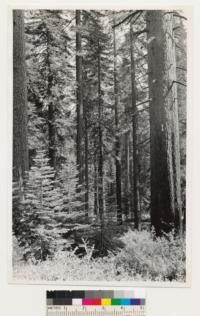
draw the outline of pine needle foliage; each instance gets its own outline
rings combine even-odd
[[[63,196],[55,179],[55,172],[53,168],[49,166],[49,160],[45,155],[45,151],[41,150],[38,150],[35,158],[32,160],[35,162],[27,174],[24,184],[24,191],[23,198],[20,199],[19,207],[20,213],[20,222],[18,235],[19,245],[24,247],[25,250],[24,255],[25,259],[33,258],[37,260],[45,260],[47,257],[52,255],[62,240],[60,240],[60,213],[64,217],[63,208]]]

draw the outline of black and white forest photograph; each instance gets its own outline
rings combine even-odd
[[[120,282],[151,282],[186,283],[186,115],[187,93],[187,33],[188,17],[182,9],[116,10],[112,10],[12,9],[13,41],[13,147],[12,192],[12,279],[16,282]]]

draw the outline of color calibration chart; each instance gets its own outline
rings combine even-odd
[[[47,316],[115,316],[146,316],[146,299],[145,290],[141,289],[135,289],[130,291],[122,291],[102,290],[98,291],[94,290],[86,291],[47,291]]]

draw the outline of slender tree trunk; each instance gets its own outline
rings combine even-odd
[[[133,40],[133,36],[132,23],[130,23],[130,45],[131,65],[131,92],[132,112],[132,127],[133,157],[133,197],[134,201],[133,202],[134,206],[133,212],[134,214],[135,228],[138,229],[140,224],[139,221],[138,200],[138,187],[137,166],[137,147],[136,149],[137,143],[137,117],[135,113],[136,113],[136,95],[135,74],[135,63],[134,59]]]
[[[131,222],[135,221],[134,220],[134,211],[133,213],[134,207],[134,200],[133,193],[131,192],[135,191],[133,189],[133,160],[131,156],[129,160],[130,170],[129,178],[130,184],[130,192],[129,196],[130,206],[131,213],[130,214]],[[129,148],[131,144],[132,145],[131,143],[129,146]]]
[[[21,177],[23,178],[25,173],[28,169],[28,151],[27,128],[27,102],[26,79],[25,59],[24,36],[24,17],[23,10],[14,10],[13,13],[13,181],[19,181]]]
[[[138,159],[137,166],[138,182],[138,205],[139,221],[139,229],[141,229],[141,219],[142,205],[141,196],[142,198],[141,190],[140,179],[140,175],[141,165],[139,160]]]
[[[88,217],[89,209],[89,186],[88,169],[88,132],[87,115],[86,102],[84,102],[84,137],[84,146],[85,156],[84,154],[85,160],[85,167],[84,171],[85,177],[85,215],[86,219]]]
[[[130,183],[129,179],[130,175],[130,156],[129,141],[130,133],[129,131],[125,133],[124,140],[124,148],[125,154],[124,152],[125,158],[125,169],[124,186],[124,203],[126,221],[128,219],[129,211],[129,203],[130,187]]]
[[[118,92],[117,71],[117,67],[116,60],[117,56],[116,51],[116,43],[115,28],[113,28],[113,32],[114,52],[114,86],[115,106],[115,157],[116,177],[116,191],[117,211],[117,222],[120,226],[122,223],[122,217],[121,196],[121,170],[120,151],[120,139],[118,133],[119,133],[118,106]]]
[[[173,170],[174,178],[175,208],[175,227],[176,231],[182,235],[183,231],[183,214],[182,210],[181,187],[181,170],[180,163],[181,159],[180,154],[179,124],[178,103],[178,99],[177,86],[175,82],[177,79],[176,56],[176,51],[174,35],[173,26],[174,25],[173,20],[173,14],[168,14],[166,18],[166,27],[168,31],[171,35],[169,41],[170,48],[169,49],[171,52],[170,56],[171,60],[168,64],[173,65],[168,72],[168,76],[169,80],[173,82],[171,94],[172,94],[171,99],[173,100],[172,113],[172,130],[173,128],[172,137],[172,148]]]
[[[49,162],[51,166],[55,169],[56,169],[56,136],[55,117],[55,105],[53,101],[52,100],[52,92],[53,82],[53,78],[50,61],[50,38],[48,28],[47,31],[47,61],[46,59],[48,72],[47,83],[47,95],[49,100],[48,107],[48,125],[49,149],[48,147],[49,153]]]
[[[95,215],[99,214],[98,199],[98,181],[97,168],[97,164],[96,153],[95,151],[94,158],[94,215]],[[95,146],[96,148],[96,143]]]
[[[163,231],[168,232],[176,226],[181,231],[182,224],[180,190],[180,156],[179,143],[178,120],[177,104],[176,79],[176,71],[175,54],[173,32],[172,15],[163,11],[157,10],[153,11],[148,11],[147,16],[148,37],[149,41],[148,49],[149,61],[149,74],[150,104],[150,139],[151,161],[151,220],[152,224],[155,228],[157,235],[161,235]]]
[[[81,15],[80,10],[76,10],[76,73],[77,95],[77,105],[76,109],[77,115],[77,162],[79,177],[79,184],[82,185],[83,181],[83,160],[82,153],[83,147],[82,149],[83,133],[83,95],[82,68],[82,56],[80,55],[82,50],[82,37],[80,32],[81,20]]]
[[[102,107],[101,88],[101,67],[100,44],[98,39],[98,88],[98,150],[99,148],[98,157],[98,196],[99,212],[101,224],[102,229],[103,229],[104,223],[104,206],[103,197],[104,193],[103,186],[103,144],[102,125],[103,111]]]

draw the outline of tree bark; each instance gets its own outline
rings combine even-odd
[[[147,13],[148,41],[149,75],[150,117],[150,140],[151,162],[151,222],[155,229],[157,235],[161,235],[163,231],[168,232],[175,227],[181,231],[182,227],[180,188],[180,161],[179,138],[178,116],[177,105],[177,88],[175,83],[176,79],[176,72],[175,53],[173,31],[172,14],[159,10],[151,11],[150,9]]]
[[[130,187],[130,183],[129,179],[130,175],[130,162],[129,164],[130,157],[129,140],[130,136],[130,132],[129,131],[125,133],[124,139],[124,143],[125,149],[124,147],[125,153],[124,152],[125,158],[125,169],[124,186],[124,203],[126,221],[128,219],[129,211],[129,201]]]
[[[133,160],[132,155],[129,159],[130,172],[129,176],[130,186],[130,195],[129,193],[130,209],[131,210],[130,217],[132,223],[134,220],[134,211],[133,213],[134,207],[134,202],[133,193],[131,192],[135,191],[133,189]],[[129,144],[129,148],[130,148],[132,144]]]
[[[94,154],[94,215],[95,215],[99,214],[98,199],[98,179],[97,168],[97,164],[96,151]],[[96,141],[95,143],[95,149],[96,147]]]
[[[82,68],[82,58],[81,54],[82,50],[82,37],[80,32],[81,20],[81,14],[80,10],[76,10],[76,82],[77,88],[76,92],[77,96],[77,108],[76,106],[77,119],[77,162],[79,178],[79,185],[82,185],[83,181],[83,160],[82,153],[83,147],[82,149],[83,133],[83,95]]]
[[[13,181],[19,181],[21,177],[24,177],[25,173],[28,169],[28,151],[27,128],[27,101],[26,78],[25,57],[24,34],[24,15],[23,10],[14,10],[13,13]]]
[[[133,41],[134,40],[133,36],[132,23],[130,23],[130,48],[131,68],[131,93],[132,113],[132,134],[133,162],[133,206],[134,220],[135,228],[138,229],[140,224],[138,206],[138,187],[137,166],[137,147],[136,149],[137,143],[137,116],[133,114],[135,114],[137,109],[136,104],[136,95],[135,74],[135,62],[134,58]]]
[[[85,180],[85,217],[88,218],[89,208],[89,185],[88,168],[88,128],[87,117],[87,113],[86,102],[84,102],[84,106],[83,110],[84,114],[84,150],[85,155],[84,156],[85,160],[84,158],[85,166],[84,170]]]
[[[53,77],[51,68],[50,55],[50,48],[51,50],[50,43],[51,41],[49,32],[48,27],[46,32],[47,38],[47,60],[46,60],[48,72],[47,83],[47,87],[48,107],[48,133],[49,149],[48,147],[49,155],[49,162],[51,166],[55,169],[56,169],[56,137],[55,116],[55,105],[53,101],[52,102],[52,97]]]
[[[113,36],[114,56],[114,86],[115,106],[115,158],[116,178],[116,192],[117,212],[117,222],[120,226],[122,223],[122,217],[121,196],[121,173],[120,144],[120,139],[118,133],[119,133],[118,104],[118,92],[117,71],[117,65],[116,60],[117,56],[116,49],[116,41],[115,28],[113,28]]]
[[[99,212],[101,224],[102,228],[104,225],[104,218],[103,220],[104,209],[103,194],[104,196],[103,181],[103,144],[102,125],[103,111],[102,107],[101,88],[101,67],[100,44],[98,39],[98,88],[98,198]]]

